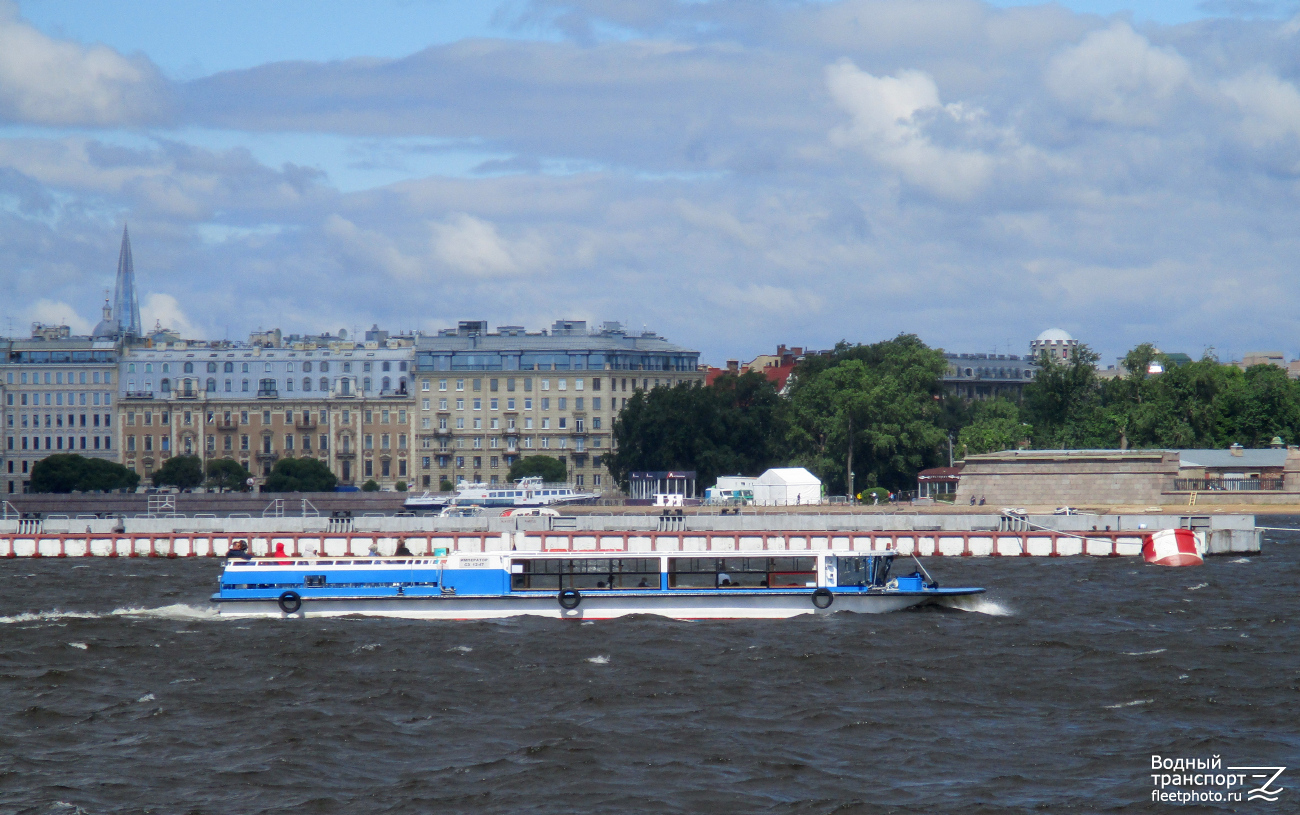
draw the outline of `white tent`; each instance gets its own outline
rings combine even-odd
[[[755,504],[772,506],[820,504],[822,498],[821,481],[804,468],[774,468],[768,470],[756,479],[753,487]]]

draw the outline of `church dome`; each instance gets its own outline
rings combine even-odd
[[[1036,342],[1071,342],[1074,340],[1069,333],[1061,329],[1053,328],[1044,331],[1036,338]]]
[[[95,327],[91,335],[93,339],[115,339],[119,331],[119,327],[116,321],[111,317],[111,308],[107,300],[102,309],[102,319]]]

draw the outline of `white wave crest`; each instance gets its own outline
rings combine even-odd
[[[1010,609],[995,601],[979,595],[968,595],[942,599],[938,602],[944,606],[960,610],[986,614],[992,616],[1013,616],[1014,612]]]
[[[586,659],[587,662],[598,665],[605,665],[609,663],[610,659],[609,655],[599,655]]]
[[[1139,706],[1152,703],[1155,700],[1150,699],[1146,700],[1136,700],[1124,703],[1103,706],[1107,709],[1118,709],[1128,707]]]
[[[173,604],[157,608],[129,607],[115,609],[109,612],[88,612],[55,610],[4,616],[0,616],[0,624],[13,624],[37,622],[55,622],[72,619],[103,619],[115,617],[143,617],[179,620],[214,620],[221,619],[215,609],[181,604]]]
[[[1168,649],[1161,648],[1157,649],[1139,652],[1124,652],[1125,655],[1133,656],[1146,655],[1151,655],[1165,652]]]

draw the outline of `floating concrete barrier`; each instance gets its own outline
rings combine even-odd
[[[779,531],[738,534],[734,532],[662,533],[637,531],[571,532],[416,532],[412,533],[368,532],[337,533],[285,531],[246,534],[222,533],[121,534],[85,533],[0,534],[0,557],[222,557],[235,540],[247,540],[253,555],[268,556],[281,544],[287,558],[316,554],[327,557],[365,556],[374,544],[384,555],[392,555],[401,536],[414,554],[427,555],[441,549],[451,552],[566,551],[625,553],[675,553],[722,556],[739,550],[794,554],[811,551],[831,551],[845,554],[889,548],[905,555],[957,557],[1132,557],[1142,553],[1142,537],[1131,532],[1073,533],[1036,531],[1028,532],[967,531],[926,534],[893,531],[827,532]],[[1218,552],[1258,552],[1258,535],[1237,534],[1245,530],[1234,530],[1222,539]]]

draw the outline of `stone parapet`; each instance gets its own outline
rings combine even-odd
[[[955,497],[958,504],[969,504],[972,499],[996,506],[1129,504],[1133,505],[1170,503],[1166,493],[1179,471],[1179,454],[1174,451],[1011,451],[967,457]]]

